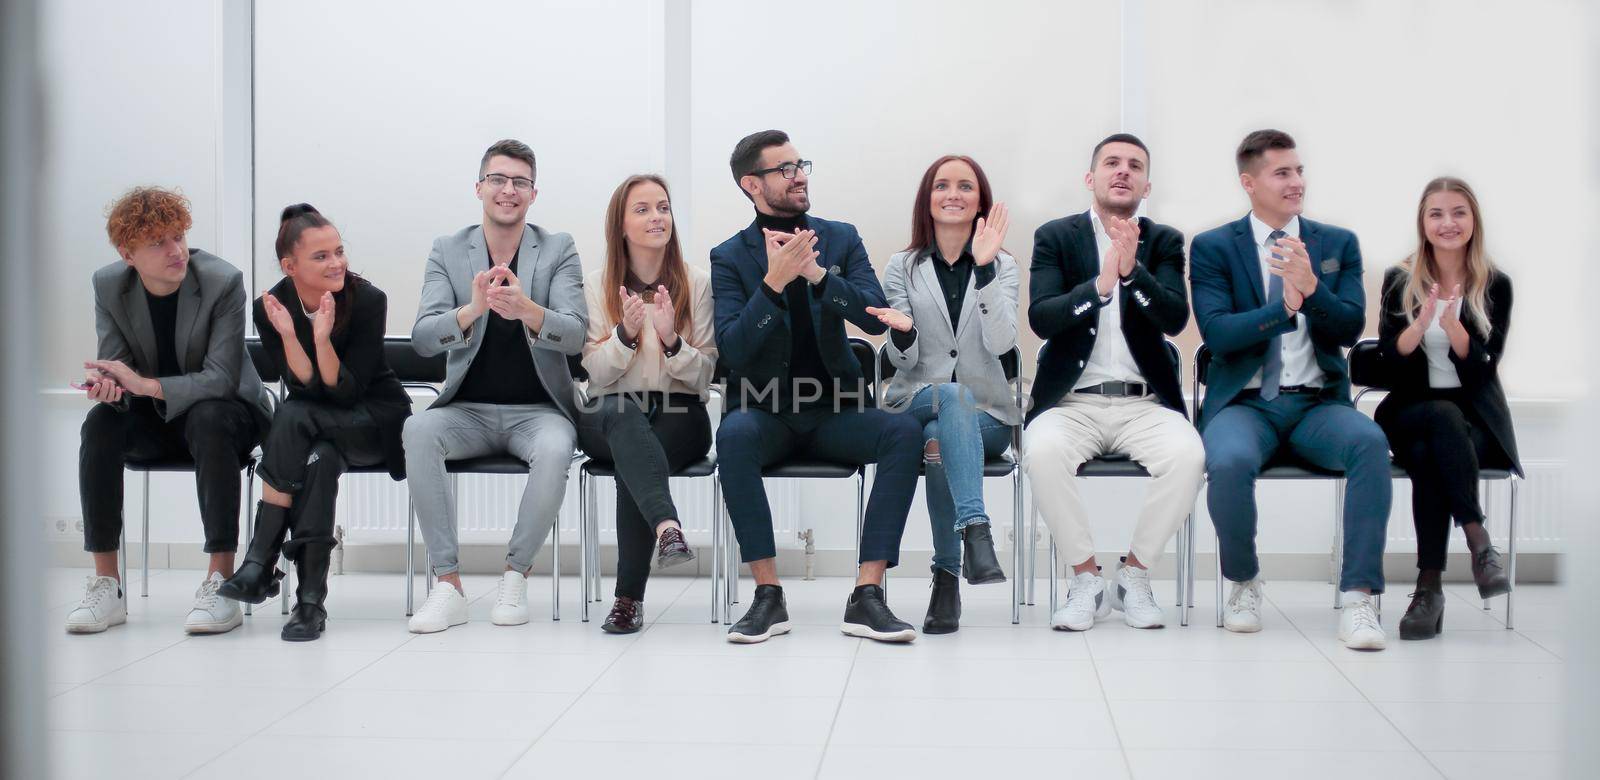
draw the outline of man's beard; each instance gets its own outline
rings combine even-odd
[[[795,216],[806,213],[809,209],[809,195],[808,191],[800,194],[806,199],[803,205],[794,205],[790,199],[790,192],[786,187],[778,196],[779,200],[775,202],[772,196],[764,193],[763,199],[773,213],[782,216]]]

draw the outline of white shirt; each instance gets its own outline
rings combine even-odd
[[[1428,366],[1429,386],[1436,389],[1457,388],[1462,386],[1456,367],[1450,359],[1451,344],[1448,336],[1439,323],[1447,307],[1447,301],[1441,300],[1435,308],[1434,316],[1424,332],[1420,345],[1424,351]]]
[[[1295,314],[1295,330],[1280,335],[1281,361],[1280,387],[1302,385],[1321,387],[1324,383],[1324,375],[1317,363],[1305,315]],[[1262,278],[1264,301],[1272,279],[1270,260],[1274,242],[1269,236],[1274,231],[1251,212],[1250,221],[1257,249]],[[1296,215],[1282,229],[1289,237],[1300,238],[1300,221]],[[1244,389],[1260,389],[1262,382],[1262,372],[1258,371],[1246,385]]]
[[[1096,326],[1090,330],[1096,338],[1083,372],[1073,389],[1095,386],[1109,381],[1140,382],[1144,380],[1127,344],[1120,317],[1120,300],[1122,288],[1127,284],[1123,282],[1114,285],[1109,302],[1099,308]],[[1113,245],[1098,214],[1091,208],[1088,212],[1093,228],[1099,262],[1096,268],[1102,268],[1106,257]]]

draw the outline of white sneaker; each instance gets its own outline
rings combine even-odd
[[[1119,566],[1116,576],[1116,587],[1111,590],[1111,607],[1122,612],[1125,624],[1133,628],[1159,628],[1164,626],[1164,614],[1155,600],[1147,569],[1124,565]]]
[[[192,635],[225,633],[241,625],[243,618],[242,610],[237,602],[218,596],[218,590],[224,581],[220,573],[212,571],[195,593],[195,602],[185,621],[185,632]]]
[[[496,602],[491,611],[491,622],[495,625],[505,626],[520,625],[527,623],[529,619],[527,600],[527,577],[520,572],[506,571],[499,584]]]
[[[1262,626],[1261,617],[1262,593],[1263,579],[1258,576],[1249,581],[1232,583],[1232,589],[1224,608],[1223,626],[1226,630],[1238,633],[1252,633],[1260,631]]]
[[[445,582],[436,582],[435,586],[419,609],[409,620],[408,626],[411,633],[436,633],[467,622],[467,601],[463,594],[452,585]]]
[[[66,622],[66,630],[70,633],[86,634],[103,632],[111,626],[126,623],[127,617],[125,594],[121,593],[117,579],[110,577],[89,575],[87,579],[85,595],[78,605],[70,612]]]
[[[1353,591],[1343,593],[1344,606],[1341,612],[1338,637],[1349,649],[1376,651],[1386,649],[1386,637],[1378,618],[1375,601],[1369,594]]]
[[[1099,574],[1087,571],[1076,575],[1070,580],[1065,604],[1054,612],[1051,619],[1052,629],[1082,631],[1093,627],[1096,619],[1108,616],[1112,608],[1107,597],[1105,581]]]

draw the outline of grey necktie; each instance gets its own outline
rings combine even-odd
[[[1269,339],[1263,369],[1260,397],[1264,400],[1271,401],[1278,397],[1282,370],[1281,338],[1278,334]],[[1267,288],[1267,303],[1283,306],[1283,280],[1281,276],[1270,273]],[[1287,236],[1283,230],[1274,230],[1269,235],[1269,242],[1273,242]],[[1269,249],[1273,259],[1279,260],[1283,259],[1277,250],[1275,243],[1269,243]]]

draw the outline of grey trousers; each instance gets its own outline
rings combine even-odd
[[[418,412],[406,420],[403,435],[409,489],[433,570],[437,576],[457,572],[459,548],[454,487],[446,468],[446,461],[507,454],[527,461],[529,474],[508,548],[507,565],[515,571],[527,571],[558,517],[573,457],[576,435],[573,423],[553,404],[517,405],[457,403]]]

